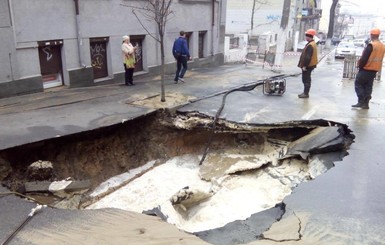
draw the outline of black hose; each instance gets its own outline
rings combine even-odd
[[[223,95],[222,101],[221,105],[216,114],[213,121],[210,134],[201,159],[199,163],[201,166],[206,157],[209,150],[209,148],[211,144],[215,130],[216,124],[219,119],[219,117],[222,112],[225,105],[225,101],[228,95],[233,92],[240,91],[250,91],[255,89],[256,87],[264,84],[266,80],[270,80],[281,79],[288,77],[291,77],[300,75],[302,73],[297,73],[293,74],[288,74],[290,75],[284,74],[278,75],[263,79],[264,80],[259,80],[255,82],[248,85],[246,85],[230,90]]]

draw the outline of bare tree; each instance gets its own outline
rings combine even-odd
[[[268,0],[253,0],[253,3],[251,17],[251,30],[250,28],[251,32],[252,32],[254,28],[254,18],[255,12],[261,8],[263,6],[261,5],[266,5],[268,2]],[[256,6],[258,2],[259,5],[256,8]]]
[[[168,16],[174,12],[170,8],[171,4],[173,0],[144,0],[142,6],[138,7],[130,6],[132,8],[132,12],[138,20],[140,24],[153,39],[160,43],[161,53],[161,102],[166,102],[165,95],[165,88],[164,84],[165,76],[165,58],[164,41],[164,37]],[[145,26],[140,18],[139,19],[138,13],[142,15],[146,19],[150,21],[154,21],[156,23],[158,30],[158,36],[153,35]],[[128,6],[126,5],[122,4],[123,6]]]

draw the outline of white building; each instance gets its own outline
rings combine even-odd
[[[304,39],[304,33],[308,28],[318,29],[320,20],[322,13],[320,0],[293,0],[289,1],[281,0],[267,0],[263,1],[245,0],[227,0],[226,23],[226,35],[244,34],[248,34],[251,40],[254,38],[258,39],[259,52],[272,47],[276,46],[278,41],[284,40],[284,44],[285,50],[292,50],[296,44]],[[254,14],[252,10],[254,2],[255,3]],[[285,38],[280,38],[279,35],[285,35]],[[290,9],[285,9],[287,7]]]

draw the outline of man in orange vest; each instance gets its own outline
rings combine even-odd
[[[377,72],[381,70],[385,49],[384,44],[379,41],[380,29],[375,28],[370,31],[371,44],[370,42],[364,50],[361,57],[357,63],[359,70],[356,76],[355,83],[355,91],[357,95],[358,99],[358,103],[351,106],[354,108],[369,109],[369,102],[372,97],[371,97],[374,79]]]
[[[304,85],[304,89],[303,93],[298,95],[299,98],[309,98],[309,93],[311,85],[311,73],[316,67],[316,66],[318,62],[318,54],[316,42],[314,40],[314,36],[316,35],[316,31],[313,29],[308,29],[305,33],[307,43],[302,51],[298,65],[298,67],[300,67],[302,71],[302,81]]]

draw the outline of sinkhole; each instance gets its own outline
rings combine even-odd
[[[219,119],[214,129],[212,126],[213,118],[196,112],[184,112],[160,110],[153,113],[120,124],[82,133],[60,137],[3,150],[0,153],[0,179],[3,185],[13,191],[17,191],[51,207],[71,209],[94,209],[110,207],[158,216],[182,230],[196,235],[214,244],[212,235],[220,229],[232,230],[238,225],[248,225],[245,221],[253,219],[253,226],[259,226],[261,230],[253,229],[250,240],[254,239],[271,225],[284,211],[284,198],[292,193],[293,189],[301,183],[315,178],[333,167],[336,161],[341,161],[355,138],[346,125],[326,120],[294,121],[265,125],[233,122]],[[255,215],[265,215],[267,212],[274,212],[274,219],[263,225]],[[234,245],[234,238],[229,237],[229,241]],[[207,154],[202,162],[205,149]],[[243,242],[248,241],[243,234]],[[220,244],[230,244],[222,240]],[[240,235],[238,227],[236,236]]]

